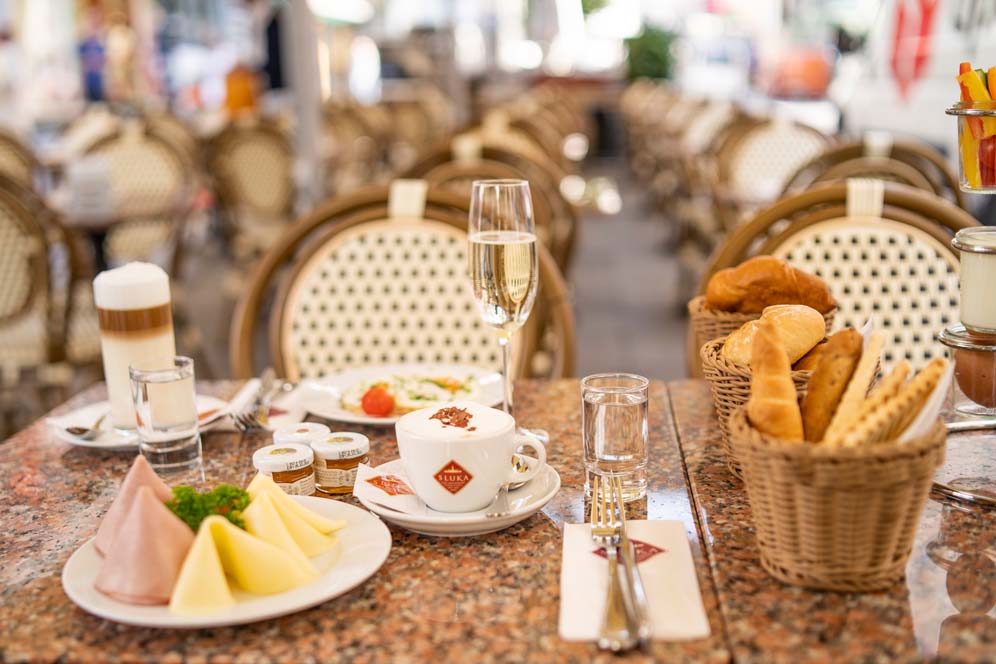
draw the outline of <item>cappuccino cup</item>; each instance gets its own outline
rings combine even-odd
[[[546,451],[543,445],[531,437],[516,435],[514,419],[508,413],[473,402],[465,401],[414,411],[401,417],[396,424],[397,441],[403,467],[415,493],[432,509],[442,512],[470,512],[486,508],[504,484],[528,481],[542,471],[546,461]],[[539,461],[524,473],[513,468],[513,457],[522,447],[534,450]]]

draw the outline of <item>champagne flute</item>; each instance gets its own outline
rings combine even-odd
[[[529,182],[523,180],[500,179],[473,181],[469,219],[469,272],[478,309],[483,321],[495,329],[502,354],[503,378],[503,409],[513,415],[512,383],[510,373],[512,336],[528,319],[535,300],[538,284],[538,256]],[[542,439],[541,431],[532,433]]]

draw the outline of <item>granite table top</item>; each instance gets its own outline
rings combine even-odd
[[[563,523],[585,520],[578,380],[550,382],[527,381],[517,384],[517,415],[521,423],[550,431],[549,462],[562,477],[562,490],[540,513],[501,533],[462,539],[429,538],[390,525],[394,545],[387,561],[375,576],[353,591],[313,609],[252,625],[196,631],[137,629],[96,618],[75,607],[61,590],[60,573],[71,553],[93,535],[131,461],[132,455],[72,447],[50,436],[41,420],[0,445],[0,659],[7,661],[401,661],[608,661],[616,659],[588,643],[564,643],[557,634]],[[630,653],[627,660],[728,662],[730,655],[708,565],[699,539],[665,384],[655,383],[651,391],[650,418],[651,461],[649,493],[630,518],[679,519],[686,528],[712,630],[710,638],[682,643],[654,642],[650,654]],[[205,472],[210,482],[239,482],[247,473],[252,450],[266,444],[265,436],[253,435],[244,440],[232,432],[204,433]],[[372,438],[371,464],[397,457],[392,428],[360,428]],[[69,401],[60,412],[104,397],[99,385]],[[235,393],[237,382],[202,384],[200,390],[226,397]],[[687,393],[677,392],[686,409]]]
[[[707,384],[701,380],[669,383],[670,398],[702,539],[710,565],[729,646],[736,662],[887,662],[934,660],[948,662],[996,662],[996,510],[974,510],[952,503],[929,500],[919,527],[904,583],[882,592],[858,594],[813,591],[785,585],[769,577],[761,567],[753,533],[750,507],[741,483],[726,469]],[[996,478],[996,435],[984,433],[949,435],[945,465],[939,472],[940,479],[949,483],[960,478]]]

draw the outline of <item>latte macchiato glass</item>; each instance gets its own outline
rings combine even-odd
[[[403,415],[396,424],[398,447],[405,472],[416,494],[432,509],[443,512],[469,512],[486,508],[503,484],[528,481],[542,471],[546,462],[546,451],[543,445],[530,436],[516,435],[514,419],[508,413],[473,402],[463,401],[440,407],[427,408]],[[520,448],[532,448],[539,460],[525,472],[515,470],[512,459]]]
[[[144,370],[159,370],[171,368],[175,357],[175,347],[168,274],[156,265],[145,263],[130,263],[121,267],[102,272],[93,280],[94,300],[99,320],[103,363],[112,423],[117,429],[133,429],[137,426],[131,390],[129,366]]]

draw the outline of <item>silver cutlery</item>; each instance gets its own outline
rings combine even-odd
[[[614,508],[614,500],[610,487],[599,486],[605,481],[597,476],[592,476],[591,532],[594,543],[605,550],[608,566],[608,583],[604,615],[598,642],[599,648],[616,652],[633,649],[640,643],[639,638],[629,626],[634,622],[629,615],[627,604],[620,582],[619,559],[620,527],[610,521]]]
[[[996,418],[965,419],[952,422],[946,422],[945,426],[948,432],[957,432],[981,430],[996,429]]]
[[[651,633],[651,627],[649,615],[649,604],[637,561],[635,548],[627,533],[626,524],[625,505],[623,501],[622,483],[620,478],[616,477],[612,479],[613,489],[617,498],[617,503],[619,510],[618,518],[620,526],[621,538],[622,559],[628,582],[627,586],[631,593],[630,598],[636,623],[637,636],[640,642],[641,647],[648,647]]]
[[[510,506],[508,501],[509,483],[503,483],[497,494],[487,509],[488,510],[485,514],[485,518],[499,518],[507,516],[511,511]]]
[[[259,388],[253,398],[245,408],[231,415],[235,428],[244,433],[253,430],[259,430],[265,428],[257,418],[257,414],[265,397],[272,388],[276,378],[275,371],[269,367],[261,374]]]
[[[65,428],[66,432],[82,440],[92,440],[96,438],[103,422],[107,418],[107,413],[103,413],[88,429],[87,427],[71,426]]]

